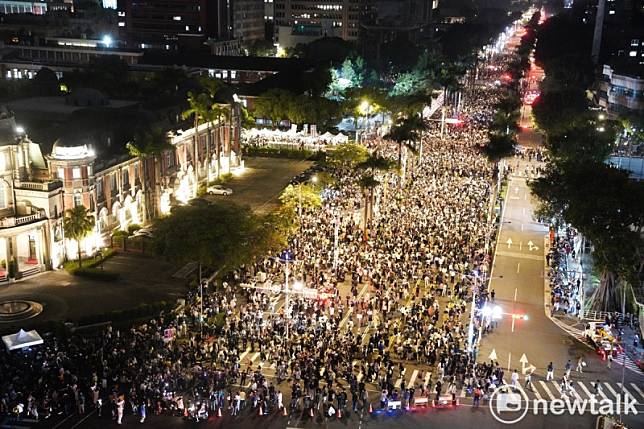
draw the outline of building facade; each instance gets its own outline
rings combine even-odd
[[[132,157],[123,155],[102,160],[95,148],[96,142],[79,134],[57,139],[49,155],[43,157],[39,145],[29,140],[8,109],[0,106],[0,281],[5,281],[60,267],[66,257],[75,258],[77,253],[77,242],[64,237],[63,219],[67,209],[82,205],[96,218],[95,228],[81,243],[82,252],[88,255],[109,244],[111,234],[117,230],[126,230],[130,224],[146,224],[156,217],[168,214],[173,206],[184,204],[197,195],[199,183],[216,178],[218,167],[221,173],[233,172],[242,164],[240,158],[240,118],[238,109],[231,107],[232,121],[210,124],[201,124],[197,129],[177,130],[168,134],[169,149],[157,156]],[[221,160],[216,160],[217,145],[220,146]]]
[[[615,70],[609,65],[604,65],[603,70],[602,77],[599,83],[599,90],[597,93],[598,104],[606,110],[610,117],[616,117],[622,115],[637,115],[644,116],[644,75],[639,75],[635,73],[621,72]]]
[[[159,0],[153,1],[119,0],[117,9],[119,34],[121,39],[127,41],[129,47],[175,49],[185,46],[199,48],[207,40],[223,41],[236,39],[255,40],[264,38],[264,0]]]
[[[0,0],[0,13],[6,14],[27,13],[37,15],[44,15],[47,11],[47,3],[44,1],[33,1],[11,0]]]
[[[64,208],[62,185],[58,180],[49,177],[46,164],[38,145],[32,142],[16,123],[12,112],[4,107],[0,107],[0,281],[22,277],[40,272],[58,265],[64,258],[64,246],[62,224]]]
[[[359,26],[364,4],[364,0],[338,0],[332,1],[290,0],[274,0],[274,18],[275,30],[277,38],[276,42],[283,46],[287,46],[291,43],[286,41],[288,33],[298,40],[308,36],[310,42],[320,37],[339,37],[345,40],[356,41],[359,36]]]

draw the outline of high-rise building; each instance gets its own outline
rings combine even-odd
[[[346,40],[357,40],[359,36],[359,26],[363,2],[362,0],[323,0],[319,1],[305,0],[274,0],[274,19],[276,30],[279,34],[278,39],[290,32],[294,37],[301,36],[309,36],[313,38],[328,36],[339,37]],[[277,29],[284,26],[288,31],[284,29]],[[283,40],[277,40],[281,45]]]
[[[205,40],[209,39],[225,41],[235,39],[252,40],[264,38],[264,0],[118,0],[118,23],[121,39],[126,40],[129,45],[143,48],[156,47],[174,49],[180,46],[201,46]]]

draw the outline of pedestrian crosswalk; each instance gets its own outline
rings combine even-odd
[[[626,395],[630,398],[634,399],[638,405],[644,405],[644,383],[626,383],[600,382],[596,387],[596,382],[580,381],[575,381],[566,393],[567,399],[579,401],[589,400],[593,398],[600,400],[604,399],[614,401]],[[561,399],[564,395],[561,385],[555,381],[547,381],[539,380],[526,387],[521,386],[523,390],[530,400],[534,399],[550,401],[557,399]],[[463,398],[467,396],[464,388],[461,392],[460,397]]]

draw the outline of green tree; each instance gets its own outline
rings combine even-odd
[[[561,134],[571,127],[584,122],[588,121],[588,104],[584,93],[580,91],[565,91],[563,92],[553,92],[541,94],[534,102],[532,106],[532,111],[537,125],[548,134]]]
[[[63,221],[63,225],[64,233],[67,238],[75,240],[77,244],[78,260],[79,267],[82,267],[81,243],[83,239],[91,233],[95,225],[95,219],[93,215],[89,213],[85,207],[81,205],[78,205],[73,208],[66,210],[66,215]]]
[[[276,241],[270,235],[274,229],[272,224],[266,225],[271,219],[258,217],[249,208],[227,203],[183,206],[175,208],[169,216],[157,219],[154,224],[156,229],[153,245],[157,254],[179,265],[195,260],[206,267],[224,273],[251,262],[264,255],[270,245]]]
[[[483,147],[483,151],[490,160],[494,162],[497,162],[503,158],[513,155],[515,151],[516,144],[516,140],[514,136],[510,134],[502,134],[490,133],[488,137],[488,143]]]
[[[295,208],[297,208],[299,213],[302,210],[308,210],[321,207],[322,201],[319,188],[314,185],[306,183],[302,183],[295,185],[289,185],[284,189],[279,198],[281,203],[285,206]]]
[[[612,310],[616,308],[615,289],[619,278],[633,282],[641,269],[641,259],[643,244],[640,233],[644,222],[644,184],[630,180],[626,172],[607,165],[603,162],[582,162],[569,161],[548,165],[544,175],[531,184],[532,191],[541,201],[537,212],[541,217],[571,224],[583,234],[594,246],[593,258],[601,272],[601,279],[597,302],[601,310]]]
[[[199,140],[198,127],[208,113],[208,111],[211,105],[211,98],[205,93],[194,94],[193,92],[188,92],[188,97],[187,99],[189,107],[181,113],[184,120],[192,117],[194,130],[193,137],[193,162],[198,181],[201,170],[199,162]]]
[[[423,119],[417,115],[412,115],[400,119],[392,126],[389,133],[383,138],[393,141],[398,144],[398,167],[401,168],[402,162],[402,151],[404,147],[413,154],[419,153],[419,147],[417,147],[417,143],[421,142],[422,132],[427,129],[427,125]]]
[[[366,147],[356,144],[347,143],[338,146],[328,155],[327,162],[334,167],[338,168],[351,169],[357,165],[366,161],[369,156],[369,152]]]

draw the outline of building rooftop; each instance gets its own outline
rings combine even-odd
[[[304,70],[308,65],[308,61],[302,59],[296,58],[255,57],[233,56],[214,56],[209,54],[171,53],[156,52],[150,51],[145,53],[139,61],[140,65],[173,66],[182,66],[200,68],[257,71],[272,71],[277,72],[291,70]]]

